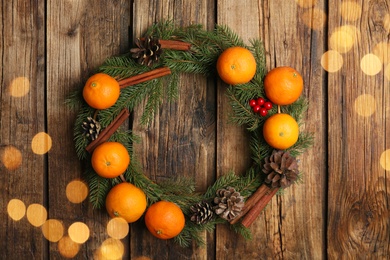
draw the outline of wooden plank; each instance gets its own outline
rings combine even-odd
[[[304,80],[304,90],[303,94],[309,102],[309,108],[304,118],[305,123],[300,129],[314,134],[314,144],[308,151],[299,157],[303,183],[295,185],[289,188],[270,205],[270,211],[264,214],[266,225],[269,229],[269,233],[273,242],[270,246],[273,250],[273,258],[298,259],[322,259],[326,258],[325,237],[325,215],[324,210],[326,206],[325,194],[326,186],[326,108],[324,102],[326,98],[325,89],[324,72],[321,67],[320,62],[321,56],[324,51],[324,26],[326,21],[324,17],[324,1],[317,1],[308,9],[298,1],[290,1],[286,3],[282,1],[269,1],[269,9],[265,11],[267,19],[268,29],[266,41],[270,43],[266,51],[270,54],[269,63],[271,68],[279,66],[289,66],[299,70]]]
[[[306,117],[306,123],[303,129],[316,133],[314,147],[300,158],[301,163],[300,168],[303,173],[304,184],[296,185],[285,190],[284,194],[274,199],[251,227],[252,232],[254,237],[252,241],[235,240],[231,239],[232,234],[224,230],[218,229],[217,244],[217,256],[221,258],[234,256],[238,258],[307,259],[320,259],[325,257],[324,230],[325,224],[324,217],[326,177],[325,161],[326,155],[324,150],[326,133],[324,107],[323,101],[325,97],[324,90],[323,74],[319,62],[323,49],[323,27],[316,27],[316,31],[304,24],[301,19],[312,21],[318,19],[310,9],[304,9],[295,1],[266,1],[260,4],[256,1],[246,1],[245,5],[228,1],[219,1],[218,7],[218,22],[227,24],[246,38],[262,37],[266,50],[267,68],[271,69],[277,66],[291,66],[300,71],[305,81],[305,89],[304,94],[311,104]],[[222,124],[218,129],[222,141],[225,135],[243,135],[243,133]],[[230,157],[225,151],[230,151],[219,141],[218,157]],[[244,159],[240,158],[234,165],[240,165],[242,170],[249,163]],[[251,13],[247,24],[242,22],[242,13]],[[246,147],[240,146],[239,153],[248,154]],[[221,104],[226,103],[221,96]],[[310,213],[308,213],[307,205],[310,205]],[[230,163],[226,165],[222,163],[226,169]],[[319,1],[316,6],[321,7]],[[235,145],[231,143],[226,145]]]
[[[22,219],[15,221],[8,215],[23,207],[18,207],[7,211],[7,205],[13,199],[18,199],[27,207],[34,203],[45,206],[45,197],[43,192],[45,171],[45,155],[35,154],[32,150],[32,140],[37,133],[45,131],[44,80],[44,2],[36,3],[17,0],[13,1],[1,1],[0,8],[2,18],[0,22],[0,50],[1,69],[0,108],[0,187],[1,192],[0,205],[1,209],[0,220],[0,247],[2,251],[2,259],[23,259],[27,257],[46,258],[46,245],[41,238],[42,234],[39,229],[30,224],[23,211],[20,211]]]
[[[217,125],[217,175],[221,176],[232,170],[237,174],[243,174],[250,164],[250,152],[248,144],[249,140],[245,128],[236,126],[229,123],[229,116],[231,113],[231,107],[225,93],[227,85],[219,81],[217,99],[218,106]],[[234,31],[248,44],[250,38],[260,38],[260,3],[257,1],[240,1],[218,0],[217,11],[217,22],[221,25],[227,25]],[[228,226],[218,226],[216,232],[216,255],[217,259],[251,259],[259,257],[258,252],[259,236],[255,235],[251,241],[247,241],[243,238],[231,231]],[[251,231],[255,234],[257,233],[257,228],[253,226]],[[243,14],[249,18],[243,19]]]
[[[135,109],[133,131],[142,138],[142,143],[136,146],[135,151],[144,169],[145,174],[157,182],[165,179],[185,176],[195,178],[199,191],[204,191],[212,182],[215,176],[215,92],[213,82],[196,75],[185,75],[180,78],[180,88],[178,102],[170,104],[164,102],[151,125],[146,128],[139,123],[142,108]],[[134,5],[133,22],[134,38],[142,36],[148,26],[157,21],[172,19],[180,25],[185,26],[195,23],[202,23],[207,29],[212,29],[214,25],[214,8],[213,1],[192,1],[188,0],[178,1],[145,1],[135,0]],[[135,258],[143,256],[152,259],[199,259],[214,258],[214,246],[213,237],[204,234],[207,243],[206,247],[199,247],[181,248],[172,241],[163,241],[153,237],[142,222],[132,225],[131,240],[131,257]]]
[[[47,119],[48,130],[53,140],[53,146],[48,157],[48,188],[49,214],[50,218],[57,219],[62,223],[67,235],[67,230],[74,222],[81,222],[87,225],[90,236],[88,241],[80,245],[80,251],[76,257],[93,259],[97,251],[105,240],[109,238],[106,228],[109,217],[105,210],[93,210],[87,198],[82,204],[74,204],[67,199],[65,190],[67,185],[72,181],[83,177],[81,164],[78,160],[75,152],[73,140],[73,129],[76,111],[68,108],[64,102],[67,97],[72,91],[83,87],[86,80],[103,62],[108,57],[119,54],[127,49],[126,42],[121,42],[123,35],[127,35],[129,18],[129,1],[123,0],[119,1],[94,1],[92,5],[90,1],[48,1],[47,6]],[[58,243],[50,243],[50,256],[54,258],[60,258],[63,252],[58,250]]]
[[[329,161],[328,253],[330,259],[352,259],[357,258],[386,259],[390,254],[389,231],[389,192],[387,187],[386,172],[380,163],[382,153],[389,148],[389,126],[388,113],[389,103],[388,88],[389,84],[383,73],[383,65],[374,57],[366,60],[368,54],[373,53],[376,45],[380,43],[389,44],[388,33],[386,26],[386,14],[388,18],[388,2],[357,1],[346,8],[340,1],[329,1],[330,10],[329,17],[329,47],[340,52],[343,62],[341,68],[334,73],[329,74],[328,84]]]

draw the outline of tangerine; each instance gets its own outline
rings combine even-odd
[[[127,168],[130,163],[130,156],[126,147],[122,144],[118,142],[104,142],[95,148],[92,155],[91,160],[92,166],[96,173],[100,176],[106,178],[113,178],[117,177],[125,172]]]
[[[130,183],[126,182],[122,182],[114,186],[108,193],[105,201],[106,209],[111,218],[117,217],[121,217],[129,223],[135,222],[142,216],[146,209],[147,205],[147,201],[145,193],[141,189]]]
[[[283,113],[278,113],[271,116],[264,122],[263,129],[263,135],[266,142],[272,147],[276,149],[282,150],[287,149],[294,145],[297,142],[299,134],[299,126],[295,119],[291,116],[287,114]]]
[[[292,68],[287,66],[283,66],[281,67],[277,67],[268,72],[264,80],[264,87],[265,93],[269,100],[271,100],[274,104],[279,105],[287,105],[291,104],[297,100],[301,94],[303,89],[303,81],[302,77],[299,72]]]
[[[172,202],[164,201],[160,201],[151,205],[146,212],[145,217],[145,222],[146,226],[151,233],[156,237],[160,239],[169,239],[174,237],[178,235],[183,229],[185,225],[185,218],[183,213],[179,206]]]
[[[112,77],[104,73],[98,73],[91,76],[87,81],[83,89],[83,96],[88,105],[96,109],[106,109],[110,107],[115,104],[118,99],[120,95],[120,87],[118,82]]]
[[[254,76],[256,72],[256,61],[252,53],[248,49],[241,47],[231,47],[222,52],[217,61],[217,71],[221,79],[226,83],[231,85],[242,84],[249,82]]]

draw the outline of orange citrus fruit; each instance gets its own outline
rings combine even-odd
[[[146,195],[141,189],[130,183],[126,182],[122,182],[114,186],[108,193],[105,201],[107,213],[113,218],[116,217],[121,217],[129,223],[135,222],[142,216],[146,209],[147,203]]]
[[[266,142],[272,147],[276,149],[282,150],[287,149],[294,145],[297,142],[299,134],[299,126],[295,119],[291,116],[287,114],[283,113],[279,113],[271,116],[264,122],[263,129],[263,135]]]
[[[242,84],[249,82],[254,76],[256,72],[256,61],[252,53],[248,49],[241,47],[231,47],[222,52],[217,61],[217,71],[221,79],[226,83],[231,85]]]
[[[117,177],[125,172],[127,168],[130,163],[130,156],[126,148],[121,143],[117,142],[105,142],[96,147],[92,155],[91,160],[92,166],[96,173],[102,177],[107,178],[113,178]]]
[[[89,78],[86,83],[83,89],[83,96],[88,105],[96,109],[106,109],[110,107],[115,104],[120,95],[120,87],[118,82],[112,77],[106,74],[102,73],[97,73]]]
[[[270,101],[277,105],[287,105],[291,104],[297,100],[301,94],[303,89],[303,81],[302,77],[299,72],[292,68],[287,66],[277,67],[268,72],[264,80],[264,89],[266,95]]]
[[[156,237],[162,239],[169,239],[174,237],[178,235],[183,229],[185,225],[185,218],[183,213],[179,206],[172,202],[164,201],[160,201],[151,205],[146,212],[145,217],[145,222],[146,226],[151,233]]]

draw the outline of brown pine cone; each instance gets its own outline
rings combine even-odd
[[[287,152],[279,150],[274,150],[270,156],[265,158],[265,162],[262,170],[267,176],[264,182],[273,188],[278,188],[280,187],[285,188],[291,185],[297,178],[299,173],[297,160]]]
[[[162,50],[160,42],[158,38],[148,36],[144,38],[146,39],[136,39],[135,43],[137,46],[136,48],[132,48],[129,53],[131,53],[133,58],[137,59],[137,62],[142,65],[151,66],[153,65],[153,63],[157,62],[159,58],[162,53]]]
[[[215,213],[220,216],[220,217],[229,221],[233,220],[236,217],[240,214],[244,205],[244,198],[233,187],[228,187],[225,189],[219,189],[216,193],[217,196],[214,198],[214,202],[216,205],[214,208]]]

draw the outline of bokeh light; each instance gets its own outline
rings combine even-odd
[[[312,8],[314,9],[309,9],[304,12],[301,17],[302,20],[305,25],[310,28],[314,30],[321,30],[325,25],[327,20],[327,16],[325,12],[322,10],[318,8]]]
[[[74,222],[68,229],[68,234],[71,239],[75,242],[81,244],[85,243],[88,240],[90,236],[90,231],[88,227],[85,223],[79,222]]]
[[[107,232],[110,237],[117,239],[122,239],[128,235],[129,231],[129,225],[125,219],[118,217],[116,218],[111,218],[107,225]]]
[[[347,26],[342,26],[335,29],[331,35],[329,39],[329,43],[330,49],[338,51],[340,53],[346,53],[351,50],[355,43],[357,38],[357,28],[353,26],[349,25],[345,25]]]
[[[62,222],[58,220],[54,219],[48,219],[42,226],[42,232],[44,236],[48,241],[53,242],[58,242],[63,236],[64,232],[64,228]]]
[[[315,6],[318,0],[295,0],[298,5],[299,6],[303,8],[307,8]]]
[[[364,55],[363,58],[361,60],[360,66],[363,72],[368,75],[371,76],[373,76],[377,74],[381,71],[382,67],[382,64],[379,58],[375,55],[371,53]]]
[[[22,154],[20,150],[15,147],[11,145],[7,145],[0,148],[0,161],[1,161],[7,170],[13,171],[19,168],[22,163]]]
[[[380,160],[380,163],[381,167],[387,171],[390,171],[390,149],[386,150],[381,154]]]
[[[64,236],[58,241],[58,245],[57,245],[59,253],[64,257],[67,258],[74,258],[78,253],[80,249],[80,245],[72,240],[69,236]]]
[[[363,94],[359,96],[358,96],[355,101],[354,104],[354,108],[357,114],[364,117],[368,117],[375,113],[376,107],[376,103],[375,99],[372,95],[368,94]]]
[[[45,207],[39,204],[32,204],[28,206],[27,211],[27,218],[30,224],[36,227],[39,227],[43,225],[47,219],[47,211]]]
[[[386,42],[381,42],[376,45],[375,46],[373,50],[373,54],[375,54],[380,60],[383,64],[388,64],[390,61],[390,44]]]
[[[107,238],[102,244],[100,248],[99,247],[96,253],[95,258],[99,260],[112,259],[122,259],[122,258],[124,254],[124,246],[122,242],[120,240],[112,238]]]
[[[325,70],[331,73],[339,71],[342,68],[343,64],[343,59],[342,55],[338,52],[333,50],[329,50],[322,55],[321,60],[321,64],[324,69]]]
[[[28,93],[30,89],[30,82],[28,78],[24,77],[16,77],[11,83],[9,87],[9,91],[11,96],[16,97],[22,97],[28,94]]]
[[[32,150],[32,151],[37,154],[39,154],[41,155],[46,153],[51,149],[52,145],[52,140],[50,136],[46,133],[42,132],[38,133],[33,137],[31,144]]]
[[[78,180],[74,180],[70,182],[69,182],[67,186],[66,187],[66,196],[70,202],[75,203],[80,203],[84,201],[87,198],[89,191],[87,184],[85,182]]]
[[[352,1],[343,1],[341,5],[341,15],[344,20],[349,21],[354,21],[358,20],[361,16],[362,12],[362,7],[359,3]]]
[[[18,221],[24,217],[26,213],[26,207],[23,201],[22,201],[18,199],[11,199],[8,203],[7,207],[7,211],[10,218],[16,221]]]

